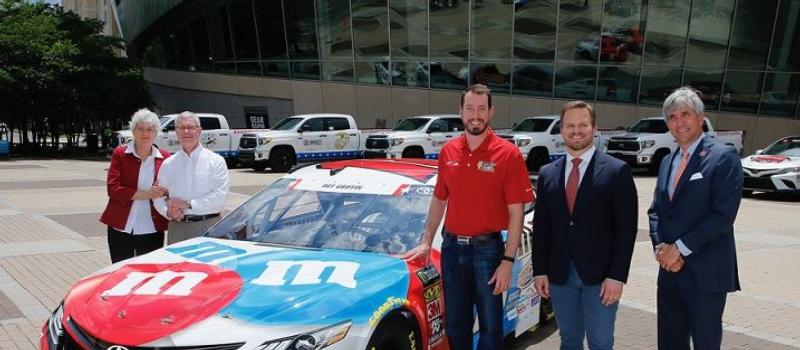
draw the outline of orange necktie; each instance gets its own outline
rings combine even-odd
[[[688,163],[689,155],[687,150],[682,150],[680,162],[673,179],[672,186],[673,191],[670,200],[674,197],[676,189],[682,175],[686,168]]]

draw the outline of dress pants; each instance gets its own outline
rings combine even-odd
[[[722,317],[726,302],[727,293],[704,293],[687,291],[674,288],[658,287],[657,296],[658,349],[663,350],[689,350],[690,336],[694,350],[719,350],[721,346],[722,332]]]
[[[132,234],[116,230],[112,227],[108,225],[107,236],[111,261],[114,263],[147,253],[160,248],[164,246],[164,232],[160,231],[144,234]]]

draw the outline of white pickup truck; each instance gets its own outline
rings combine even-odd
[[[529,171],[534,172],[538,171],[540,167],[548,163],[561,157],[565,156],[566,152],[562,136],[560,134],[560,117],[557,115],[539,116],[525,118],[519,122],[509,131],[498,135],[512,142],[520,149]],[[596,146],[600,151],[604,151],[607,138],[611,135],[618,133],[618,131],[598,129],[594,137]]]
[[[259,129],[230,129],[226,117],[220,114],[206,113],[196,113],[200,120],[202,130],[201,139],[201,143],[205,147],[223,156],[229,164],[235,164],[238,157],[238,153],[237,148],[241,137],[246,133],[257,131]],[[178,152],[181,147],[175,131],[175,119],[179,114],[169,114],[161,117],[159,122],[162,131],[154,143],[159,147],[173,153]],[[111,144],[112,149],[118,145],[127,143],[132,140],[132,134],[130,130],[121,130],[114,133],[112,137]]]
[[[291,116],[282,120],[269,129],[243,135],[240,140],[238,151],[239,160],[243,165],[248,166],[259,172],[269,167],[273,172],[287,172],[294,165],[301,161],[317,161],[335,159],[343,159],[362,158],[365,138],[357,127],[354,119],[351,115],[323,113],[324,114],[308,114]]]
[[[659,116],[641,119],[628,128],[626,134],[609,138],[607,153],[617,158],[628,162],[632,167],[647,168],[651,174],[657,174],[662,159],[678,147],[677,143],[670,133],[664,118]],[[744,130],[714,130],[712,123],[706,118],[703,126],[703,130],[707,136],[716,138],[726,144],[736,148],[741,156],[743,148]]]
[[[429,115],[419,116],[402,119],[388,132],[384,133],[369,135],[366,140],[364,156],[368,158],[418,158],[437,159],[443,145],[450,140],[460,135],[464,129],[463,123],[459,115],[448,115]]]

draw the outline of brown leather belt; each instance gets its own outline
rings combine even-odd
[[[220,215],[219,213],[211,213],[213,214],[197,215],[186,215],[179,221],[184,223],[189,222],[197,222],[216,217]]]

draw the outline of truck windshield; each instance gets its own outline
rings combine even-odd
[[[655,133],[659,134],[666,133],[669,131],[665,121],[661,119],[644,119],[637,122],[631,126],[628,130],[629,132],[638,133]]]
[[[800,157],[800,138],[785,138],[776,142],[770,146],[761,153],[764,155],[776,155],[796,157]]]
[[[332,249],[390,254],[400,254],[408,251],[418,245],[423,233],[432,187],[428,186],[411,186],[403,195],[389,195],[370,193],[352,193],[330,192],[323,190],[293,190],[296,179],[280,179],[228,215],[205,235],[217,238],[259,242],[277,245],[318,249]],[[348,184],[332,182],[329,187],[344,186]]]
[[[429,119],[425,118],[408,118],[406,119],[401,119],[392,129],[392,131],[413,131],[418,130],[428,123]]]
[[[292,129],[303,120],[303,118],[299,118],[291,117],[290,118],[286,118],[278,122],[272,129],[273,130],[290,130]]]
[[[545,132],[552,122],[552,119],[524,119],[512,129],[512,131],[529,132]]]

